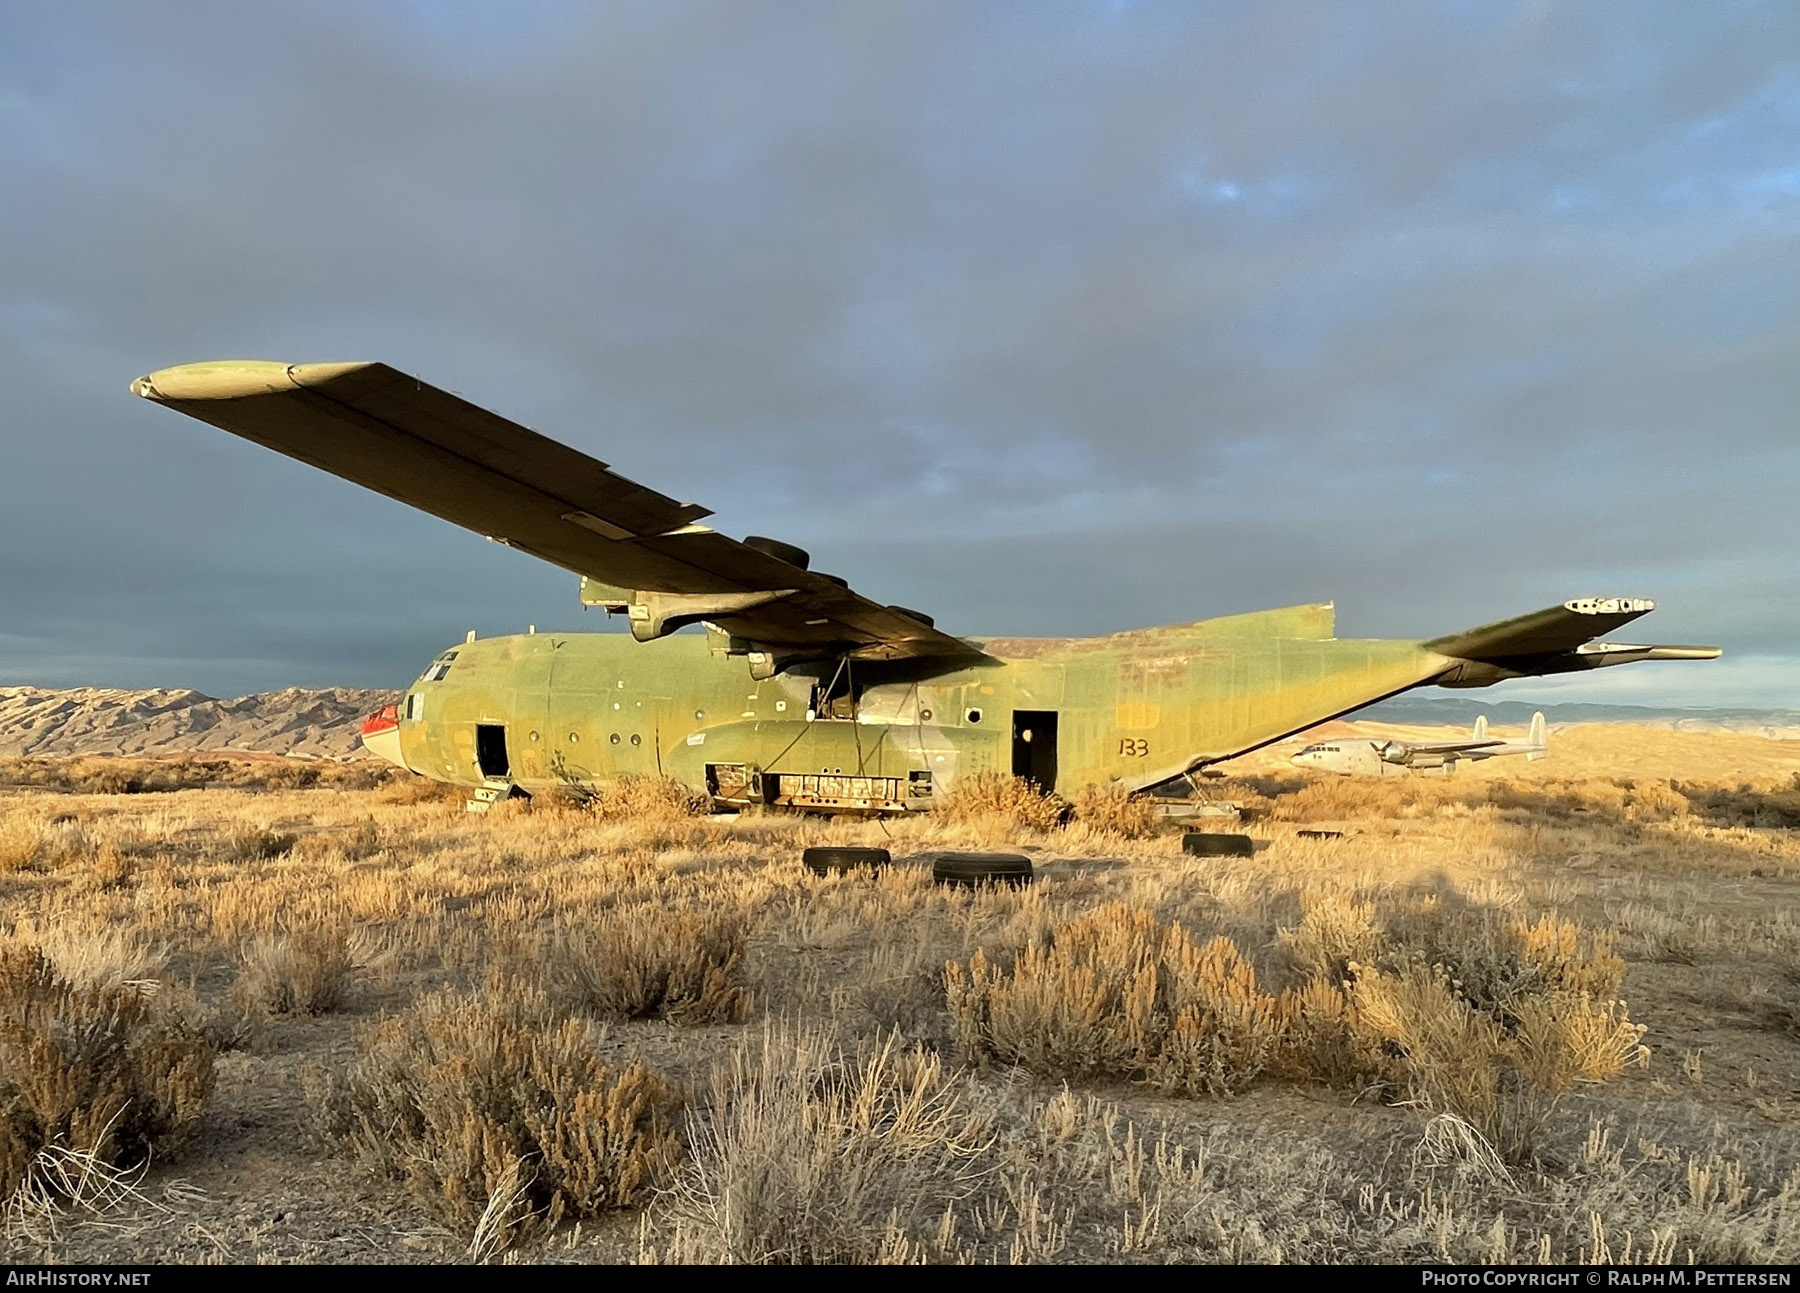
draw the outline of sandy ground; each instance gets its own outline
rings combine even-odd
[[[467,1261],[470,1234],[318,1135],[304,1075],[349,1068],[370,1028],[442,987],[474,991],[538,932],[626,899],[702,903],[745,912],[751,931],[742,973],[756,1000],[745,1022],[684,1027],[658,1020],[604,1022],[597,1043],[609,1057],[646,1060],[699,1101],[713,1067],[776,1020],[813,1024],[857,1044],[895,1026],[959,1065],[937,978],[945,961],[1017,943],[1022,932],[1118,901],[1236,941],[1266,978],[1279,975],[1279,935],[1317,895],[1343,893],[1398,912],[1406,903],[1456,901],[1520,919],[1550,912],[1611,937],[1627,965],[1621,995],[1645,1033],[1649,1063],[1569,1094],[1555,1112],[1540,1160],[1500,1184],[1420,1174],[1428,1112],[1317,1085],[1263,1081],[1231,1099],[1176,1097],[1116,1077],[1067,1078],[1091,1126],[1126,1127],[1207,1158],[1206,1183],[1160,1208],[1157,1234],[1132,1248],[1132,1203],[1101,1209],[1109,1189],[1022,1148],[1006,1170],[1049,1172],[1034,1188],[1066,1221],[1039,1234],[1014,1215],[979,1260],[1485,1260],[1582,1260],[1668,1234],[1674,1257],[1776,1261],[1800,1256],[1800,846],[1787,813],[1800,752],[1757,737],[1593,726],[1552,733],[1549,761],[1502,760],[1447,781],[1317,779],[1293,771],[1279,748],[1247,760],[1217,790],[1247,805],[1253,859],[1188,858],[1173,834],[1135,841],[1077,829],[1036,833],[999,822],[874,824],[770,817],[611,824],[545,808],[471,817],[455,801],[398,790],[189,790],[166,794],[73,794],[31,787],[0,796],[0,888],[13,938],[123,930],[161,955],[158,976],[213,1009],[241,1011],[244,946],[321,920],[372,932],[387,956],[353,983],[341,1008],[315,1016],[248,1011],[193,1141],[147,1171],[132,1206],[10,1232],[12,1257],[72,1261]],[[523,1242],[507,1260],[627,1261],[682,1250],[675,1223],[656,1201]],[[1019,1145],[1036,1144],[1064,1078],[990,1065],[958,1077],[963,1100],[986,1109]],[[936,848],[1002,846],[1027,851],[1039,869],[1033,890],[969,895],[933,889],[924,872]],[[808,875],[800,849],[821,842],[886,844],[897,874],[880,884]],[[1698,1201],[1693,1172],[1709,1163],[1747,1183],[1737,1203]],[[287,842],[271,857],[246,838],[260,831]],[[1341,839],[1305,839],[1301,829],[1343,831]]]

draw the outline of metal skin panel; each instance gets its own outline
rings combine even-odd
[[[477,724],[504,724],[516,782],[528,791],[551,789],[564,779],[601,786],[623,773],[664,773],[703,789],[707,764],[740,764],[766,772],[894,776],[929,770],[940,790],[971,772],[1010,770],[1010,716],[1014,710],[1056,710],[1060,716],[1058,791],[1099,783],[1139,789],[1265,743],[1428,678],[1445,667],[1443,659],[1409,641],[1265,640],[1233,636],[1095,649],[1091,640],[1059,642],[1041,654],[919,682],[870,688],[857,719],[806,716],[813,680],[789,676],[753,683],[739,660],[714,655],[701,634],[680,634],[648,647],[620,634],[538,634],[462,643],[441,681],[424,676],[408,691],[422,695],[421,717],[401,719],[400,748],[406,766],[425,775],[463,785],[480,785],[473,732]],[[1120,710],[1129,706],[1133,727],[1120,727]]]

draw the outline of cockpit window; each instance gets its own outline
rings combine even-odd
[[[447,674],[458,653],[454,649],[443,653],[428,667],[423,676],[423,681],[442,681]]]

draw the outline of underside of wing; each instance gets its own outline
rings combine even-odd
[[[986,658],[978,648],[935,629],[928,617],[863,598],[834,577],[809,570],[800,550],[766,540],[736,541],[696,523],[709,509],[675,500],[615,473],[604,463],[380,363],[290,365],[264,361],[224,361],[162,369],[132,383],[135,393],[576,573],[600,590],[586,600],[626,611],[641,641],[701,620],[716,624],[763,675],[803,662],[836,659],[927,662],[941,668],[962,667]]]
[[[1719,647],[1646,645],[1607,642],[1594,640],[1654,610],[1654,601],[1637,598],[1577,598],[1554,607],[1423,643],[1424,648],[1446,659],[1446,670],[1429,681],[1445,687],[1478,687],[1513,678],[1549,675],[1650,660],[1700,660],[1718,658]]]

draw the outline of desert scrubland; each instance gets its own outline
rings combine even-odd
[[[1254,858],[1198,858],[1134,804],[1086,797],[1067,824],[1016,786],[987,784],[932,817],[887,823],[771,815],[697,816],[670,788],[642,782],[596,805],[541,799],[471,816],[458,795],[356,764],[39,758],[0,761],[0,1191],[9,1257],[74,1261],[1123,1261],[1794,1262],[1800,1254],[1800,746],[1748,736],[1591,727],[1553,734],[1549,761],[1506,760],[1448,779],[1311,778],[1263,754],[1207,789],[1246,808]],[[1031,888],[958,890],[931,884],[928,854],[940,848],[1018,849],[1038,865]],[[817,877],[800,866],[801,848],[830,842],[885,845],[896,860],[885,872]]]

